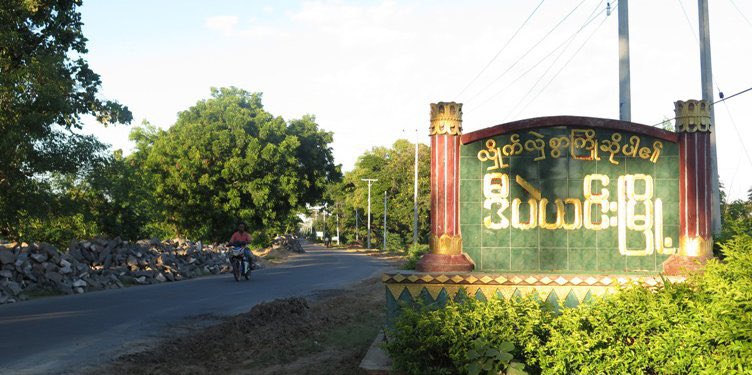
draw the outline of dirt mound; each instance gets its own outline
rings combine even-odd
[[[324,297],[311,299],[293,298],[280,299],[258,305],[246,313],[229,318],[219,324],[199,330],[191,335],[167,339],[154,348],[140,353],[123,356],[114,363],[90,373],[131,374],[212,374],[219,373],[242,374],[356,374],[359,362],[384,321],[383,302],[383,286],[377,278],[362,283],[351,289],[329,293]]]
[[[262,303],[253,307],[248,314],[248,318],[254,321],[268,321],[273,319],[289,317],[295,319],[304,319],[308,316],[310,308],[306,299],[298,297],[291,297],[293,298],[280,299],[269,302]]]

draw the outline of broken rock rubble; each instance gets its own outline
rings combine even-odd
[[[212,274],[218,274],[230,271],[225,245],[204,246],[186,241],[176,241],[142,240],[134,243],[117,239],[96,239],[88,241],[72,242],[67,251],[62,252],[50,244],[4,243],[0,242],[0,304],[14,302],[28,298],[29,292],[44,290],[55,290],[65,294],[78,294],[96,290],[119,288],[129,285],[140,285],[170,282]],[[280,236],[275,239],[272,246],[284,247],[289,251],[304,252],[295,236]]]

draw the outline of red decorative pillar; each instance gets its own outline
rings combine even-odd
[[[460,231],[459,214],[459,190],[460,138],[462,130],[462,104],[453,102],[441,102],[431,105],[431,123],[430,127],[431,145],[431,222],[430,253],[423,256],[416,266],[417,271],[428,272],[468,272],[473,270],[474,266],[472,261],[466,254],[462,253],[462,239]]]
[[[712,256],[712,235],[711,228],[712,208],[711,201],[712,195],[710,133],[712,129],[709,104],[705,101],[688,100],[675,102],[676,130],[679,136],[680,166],[679,180],[680,192],[680,221],[679,248],[678,253],[667,260],[664,264],[664,272],[669,275],[682,273],[682,271],[695,269],[708,258]]]

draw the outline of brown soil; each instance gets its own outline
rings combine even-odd
[[[124,374],[215,374],[219,373],[244,374],[358,374],[358,365],[384,322],[384,289],[379,279],[375,278],[360,283],[350,289],[327,291],[314,298],[287,298],[257,305],[250,312],[226,319],[217,324],[179,337],[167,339],[155,347],[139,353],[122,356],[104,368],[96,369],[95,373]]]

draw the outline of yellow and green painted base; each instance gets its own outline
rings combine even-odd
[[[551,304],[556,309],[563,307],[575,307],[590,300],[594,297],[611,293],[620,287],[635,284],[651,287],[661,284],[666,280],[670,282],[680,282],[686,279],[682,276],[598,275],[550,274],[523,274],[473,273],[430,273],[411,271],[397,271],[382,274],[382,281],[386,286],[387,318],[390,325],[399,313],[400,305],[406,303],[410,304],[420,301],[427,304],[435,303],[443,306],[447,301],[468,298],[483,300],[494,298],[509,298],[531,294],[537,294],[538,298]]]

